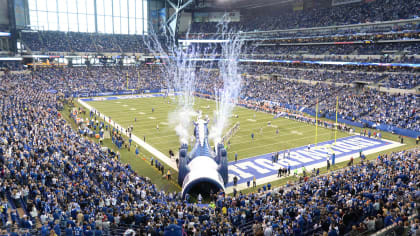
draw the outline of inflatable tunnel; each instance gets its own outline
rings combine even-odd
[[[218,144],[215,151],[211,150],[208,139],[208,121],[199,119],[193,124],[195,125],[194,132],[196,139],[194,146],[188,154],[188,148],[187,144],[182,144],[179,153],[179,169],[178,182],[182,187],[182,195],[184,198],[187,193],[194,196],[198,195],[199,193],[203,196],[209,196],[211,192],[215,193],[220,190],[224,191],[228,180],[227,153],[222,144]]]

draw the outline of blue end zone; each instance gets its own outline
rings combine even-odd
[[[287,168],[289,164],[291,170],[320,163],[324,163],[326,167],[327,157],[332,155],[333,151],[336,156],[336,163],[340,161],[340,158],[351,155],[355,158],[360,156],[358,155],[361,148],[363,152],[392,144],[386,141],[360,136],[352,136],[338,139],[335,145],[333,147],[334,140],[318,143],[316,148],[312,145],[309,151],[307,146],[290,149],[290,159],[286,151],[286,158],[284,158],[285,150],[279,152],[279,159],[277,163],[272,163],[272,153],[262,155],[236,161],[230,162],[228,167],[229,181],[233,180],[233,176],[238,176],[238,184],[247,182],[248,180],[252,182],[254,176],[258,179],[274,175],[277,175],[279,168]],[[226,186],[232,186],[233,182],[229,182]]]

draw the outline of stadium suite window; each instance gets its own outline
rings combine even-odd
[[[121,0],[114,0],[112,1],[113,3],[113,16],[116,17],[121,16],[120,1]]]
[[[48,30],[57,31],[59,29],[58,24],[58,16],[57,12],[47,12],[48,16],[47,18],[48,20]]]
[[[121,20],[121,34],[128,34],[128,26],[129,28],[128,22],[128,18],[124,17],[122,17]]]
[[[30,14],[31,24],[32,25],[38,25],[38,21],[37,12],[35,11],[30,11],[29,16]]]
[[[107,33],[111,33],[111,35],[114,31],[113,30],[113,25],[112,16],[105,16],[105,26],[106,24],[105,31],[103,32]]]
[[[60,4],[60,8],[64,8],[61,10],[65,11],[66,9],[68,13],[72,13],[77,14],[78,12],[77,0],[71,1],[73,0],[64,0],[66,1],[62,1],[64,2],[62,3],[67,2],[67,4]]]
[[[47,11],[47,0],[38,0],[33,2],[37,2],[35,4],[38,11]]]
[[[86,18],[88,16],[84,15],[78,15],[78,20],[79,26],[78,31],[81,32],[85,32],[89,31],[87,29],[88,24]]]
[[[67,13],[61,12],[58,13],[59,21],[59,30],[62,31],[68,31],[68,26],[69,28]]]
[[[132,34],[137,34],[136,29],[136,19],[134,18],[128,18],[129,24],[129,32],[127,33]],[[142,32],[141,30],[140,32]]]
[[[113,4],[112,0],[103,0],[104,11],[104,15],[112,16],[113,12],[112,14],[113,8]],[[101,1],[102,0],[100,0],[96,2],[98,3],[97,4]]]
[[[128,5],[127,4],[128,12],[128,17],[131,18],[135,18],[136,16],[136,1],[134,0],[129,0],[127,1]],[[141,6],[141,1],[139,1],[139,2]]]
[[[79,31],[78,22],[77,14],[71,13],[68,14],[69,27],[69,31],[77,32]]]
[[[114,29],[113,33],[116,34],[121,34],[121,18],[119,17],[113,17],[113,25]]]
[[[95,0],[32,0],[27,3],[29,3],[31,25],[33,29],[42,30],[55,30],[64,31],[87,32],[96,32],[95,21]],[[143,34],[147,28],[147,0],[96,0],[97,24],[97,29],[99,33],[130,34]]]
[[[93,15],[89,15],[91,14],[87,15],[87,23],[88,27],[87,31],[90,32],[95,32],[96,28],[95,30],[95,23],[94,25],[95,20],[95,16]]]

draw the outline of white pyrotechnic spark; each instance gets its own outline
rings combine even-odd
[[[176,92],[180,93],[182,95],[177,96],[178,105],[175,111],[171,112],[168,117],[169,123],[175,130],[179,137],[180,143],[188,143],[192,134],[191,131],[193,117],[197,116],[197,112],[194,111],[193,106],[195,102],[194,95],[197,89],[197,71],[196,69],[199,65],[200,61],[194,59],[201,58],[204,54],[210,61],[210,63],[214,63],[216,46],[204,48],[206,49],[201,49],[199,44],[195,44],[184,47],[182,45],[178,45],[172,37],[158,37],[155,33],[151,32],[145,42],[150,51],[155,55],[160,55],[159,57],[163,64],[161,68],[164,76],[166,75],[167,89],[172,89]],[[205,75],[205,73],[201,73],[201,76]]]
[[[223,89],[219,91],[215,91],[215,95],[217,104],[217,109],[215,113],[215,122],[212,126],[210,132],[210,137],[216,145],[221,142],[221,138],[231,116],[233,110],[240,96],[242,80],[238,70],[239,56],[240,56],[243,43],[237,34],[233,34],[227,30],[227,24],[220,24],[221,30],[221,35],[222,39],[230,39],[221,44],[222,49],[221,54],[222,61],[221,59],[218,64],[220,73],[220,78],[223,82]]]

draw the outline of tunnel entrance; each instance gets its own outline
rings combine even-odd
[[[199,194],[203,197],[203,201],[210,200],[211,193],[215,194],[216,193],[221,190],[224,191],[224,187],[223,182],[219,183],[219,182],[212,179],[206,178],[199,178],[184,185],[183,192],[183,196],[184,198],[187,193],[189,196],[189,200],[192,202],[196,202]]]
[[[221,187],[213,183],[205,181],[201,181],[203,182],[194,183],[190,188],[187,193],[191,196],[195,198],[199,195],[197,194],[201,194],[203,198],[206,198],[210,196],[210,194],[212,194],[216,193],[220,190],[224,190]]]

